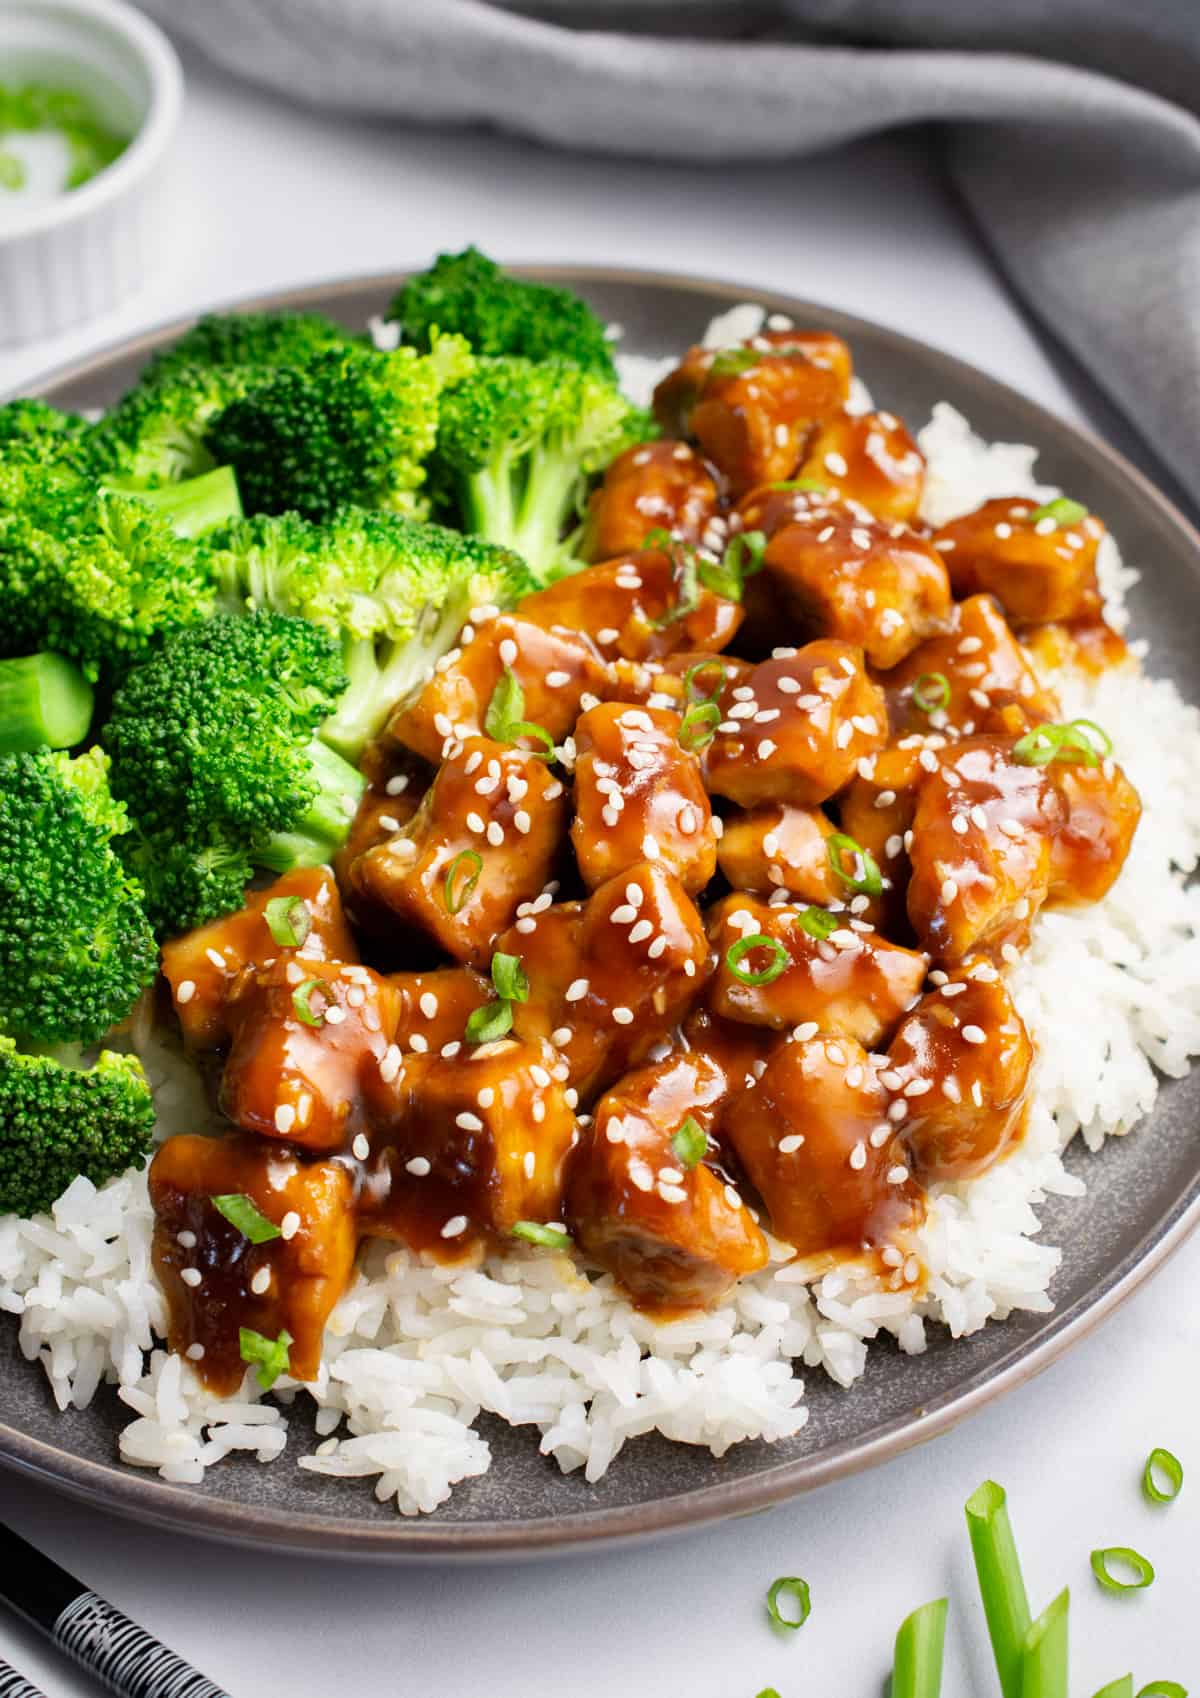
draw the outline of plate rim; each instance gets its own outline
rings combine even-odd
[[[575,1553],[685,1533],[734,1516],[748,1515],[865,1470],[935,1438],[1043,1371],[1098,1327],[1159,1270],[1200,1224],[1200,1173],[1175,1204],[1109,1271],[1102,1283],[1053,1316],[1043,1337],[977,1373],[928,1408],[896,1416],[878,1433],[826,1458],[802,1456],[747,1476],[638,1503],[524,1520],[441,1522],[396,1517],[395,1522],[372,1522],[207,1498],[126,1465],[81,1458],[0,1421],[0,1465],[90,1505],[163,1530],[289,1554],[383,1561],[481,1561]],[[1062,442],[1133,487],[1158,520],[1181,536],[1200,564],[1200,532],[1148,476],[1089,428],[1075,424],[969,361],[889,325],[816,301],[748,283],[652,269],[554,262],[512,265],[518,275],[569,285],[612,284],[681,291],[735,305],[747,300],[795,318],[814,316],[851,337],[863,331],[955,383],[984,384],[1024,410],[1040,452]],[[120,338],[52,368],[19,386],[21,394],[43,396],[102,373],[109,365],[154,351],[183,333],[202,311],[325,310],[343,296],[393,293],[411,272],[385,270],[234,297]]]

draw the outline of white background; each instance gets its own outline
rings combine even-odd
[[[990,1698],[994,1688],[960,1505],[987,1475],[1006,1483],[1035,1609],[1067,1582],[1073,1590],[1074,1695],[1083,1698],[1132,1666],[1139,1685],[1164,1676],[1200,1687],[1199,1241],[1194,1241],[1117,1316],[1049,1373],[930,1447],[767,1514],[653,1548],[492,1568],[394,1569],[279,1559],[146,1532],[0,1474],[2,1516],[240,1698],[353,1692],[357,1698],[530,1698],[531,1693],[586,1698],[752,1698],[770,1684],[785,1698],[878,1698],[888,1669],[894,1628],[916,1603],[947,1593],[951,1600],[945,1698]],[[421,133],[306,114],[189,65],[189,104],[178,151],[176,218],[158,273],[136,301],[102,325],[0,359],[0,393],[76,353],[202,304],[319,278],[424,264],[435,250],[473,241],[507,259],[601,261],[695,271],[825,299],[932,341],[981,365],[1067,415],[1084,418],[915,141],[873,145],[799,164],[727,171],[556,157],[496,136]],[[1153,1557],[1160,1577],[1149,1592],[1122,1600],[1100,1593],[1087,1568],[1091,1547],[1128,1542]],[[55,1698],[92,1693],[92,1685],[0,1615],[0,1651]],[[808,1626],[782,1644],[766,1626],[761,1603],[767,1584],[781,1572],[807,1576],[815,1604]],[[1140,1502],[1139,1465],[1152,1444],[1165,1444],[1191,1463],[1192,1477],[1179,1504],[1154,1512]]]

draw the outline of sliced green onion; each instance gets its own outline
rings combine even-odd
[[[771,983],[781,975],[790,964],[790,956],[781,942],[764,934],[756,934],[741,939],[733,944],[726,953],[725,962],[729,971],[741,984],[753,987]],[[773,958],[769,965],[757,971],[742,968],[740,963],[747,954],[760,948],[770,951]]]
[[[293,991],[292,1002],[297,1016],[307,1025],[320,1028],[324,1023],[324,1013],[314,1010],[311,1005],[311,997],[315,991],[319,991],[329,998],[329,990],[327,982],[315,977],[306,980]]]
[[[802,1627],[811,1614],[811,1600],[809,1584],[803,1579],[798,1577],[780,1577],[775,1580],[768,1591],[766,1605],[768,1616],[776,1627],[794,1631]],[[786,1599],[794,1612],[790,1615],[784,1615],[780,1608],[780,1598]]]
[[[797,491],[813,493],[828,493],[828,486],[813,478],[803,477],[795,479],[779,481],[766,486],[774,491]]]
[[[529,737],[542,744],[542,750],[528,751],[534,753],[539,759],[554,760],[556,748],[553,738],[545,728],[533,722],[517,719],[507,728],[509,734],[503,740],[515,743],[520,737]]]
[[[708,1138],[706,1133],[692,1116],[688,1115],[674,1135],[671,1142],[673,1152],[685,1170],[690,1170],[696,1167],[703,1158],[707,1150]]]
[[[776,1688],[768,1688],[762,1690],[757,1696],[757,1698],[781,1698]]]
[[[851,837],[842,833],[834,833],[827,840],[827,852],[831,868],[837,878],[853,891],[873,896],[882,893],[882,878],[878,865],[870,852],[864,849]],[[862,870],[856,873],[846,872],[846,857],[854,859]]]
[[[753,530],[736,534],[728,545],[720,563],[702,562],[700,566],[701,581],[714,592],[732,600],[741,601],[745,580],[762,569],[768,540],[764,532]]]
[[[922,1605],[905,1619],[896,1635],[890,1698],[940,1698],[948,1601],[943,1598]]]
[[[946,675],[940,672],[922,673],[914,682],[911,688],[911,698],[914,706],[924,713],[932,713],[943,709],[948,705],[951,698],[951,685]]]
[[[1035,523],[1051,518],[1058,527],[1069,527],[1078,523],[1088,515],[1088,509],[1077,501],[1064,497],[1059,497],[1035,509],[1029,516],[1031,522]]]
[[[824,941],[839,928],[839,917],[818,906],[808,906],[796,918],[796,924],[809,935],[819,941]]]
[[[1047,723],[1036,726],[1014,745],[1011,758],[1019,764],[1041,767],[1056,762],[1074,762],[1093,767],[1112,753],[1114,743],[1102,727],[1087,719],[1077,719],[1062,725]]]
[[[476,850],[465,850],[456,855],[450,864],[443,885],[444,906],[451,915],[458,914],[477,886],[483,867],[482,857]],[[459,870],[465,866],[472,869],[464,883],[457,884]]]
[[[966,1500],[965,1511],[978,1581],[1003,1698],[1022,1698],[1022,1647],[1032,1619],[1006,1505],[1006,1493],[997,1483],[986,1481]]]
[[[697,563],[694,551],[687,545],[673,539],[668,550],[677,573],[675,598],[673,604],[652,622],[655,629],[663,629],[687,617],[699,603],[699,585]]]
[[[222,1194],[211,1197],[213,1207],[253,1244],[259,1245],[281,1237],[281,1229],[260,1211],[250,1197],[244,1194]]]
[[[290,1371],[289,1348],[294,1339],[284,1328],[274,1341],[251,1329],[243,1327],[239,1329],[239,1344],[241,1360],[249,1364],[258,1363],[257,1376],[261,1389],[269,1390],[281,1374]]]
[[[511,1030],[513,1022],[512,1004],[503,998],[482,1005],[473,1011],[466,1022],[465,1037],[470,1044],[481,1044],[491,1042],[504,1036]]]
[[[495,952],[491,962],[491,978],[498,994],[503,1000],[522,1002],[528,1001],[530,988],[529,979],[518,956]]]
[[[1142,1478],[1143,1493],[1150,1502],[1157,1504],[1171,1503],[1178,1496],[1182,1488],[1184,1477],[1183,1465],[1171,1451],[1157,1447],[1151,1451],[1144,1468]],[[1155,1479],[1156,1472],[1165,1477],[1169,1490],[1163,1490]]]
[[[1187,1689],[1180,1683],[1169,1680],[1152,1680],[1137,1693],[1136,1698],[1188,1698]]]
[[[563,1229],[535,1222],[522,1220],[517,1222],[511,1230],[511,1235],[537,1245],[561,1250],[569,1248],[572,1241],[569,1233]]]
[[[484,729],[487,735],[496,741],[509,741],[509,730],[513,723],[520,720],[524,713],[524,692],[511,667],[505,666],[503,675],[494,688],[484,717]]]
[[[1100,1691],[1095,1694],[1093,1698],[1134,1698],[1133,1678],[1130,1673],[1105,1685]]]
[[[686,696],[691,700],[694,691],[696,701],[708,703],[714,701],[722,690],[730,674],[730,669],[714,657],[699,662],[690,667],[684,675],[683,683]],[[697,676],[715,668],[720,675],[716,685],[712,690],[705,692],[695,683]]]
[[[740,375],[760,363],[763,357],[762,351],[744,347],[735,347],[722,350],[713,359],[708,370],[708,376],[722,378]]]
[[[281,896],[272,899],[265,904],[264,917],[273,939],[278,946],[289,948],[299,947],[307,938],[311,930],[311,913],[309,907],[301,898],[294,896]]]
[[[1149,1560],[1130,1547],[1110,1547],[1092,1550],[1090,1558],[1091,1568],[1098,1582],[1107,1590],[1115,1592],[1139,1591],[1148,1588],[1155,1580],[1155,1570]],[[1133,1571],[1134,1578],[1126,1580],[1111,1572],[1109,1565],[1113,1562],[1121,1563]]]
[[[1064,1589],[1031,1625],[1026,1634],[1022,1653],[1020,1698],[1068,1698],[1069,1662],[1069,1590]]]
[[[720,709],[715,702],[707,701],[692,706],[685,714],[681,723],[678,739],[680,746],[685,752],[698,753],[712,741],[721,718]]]

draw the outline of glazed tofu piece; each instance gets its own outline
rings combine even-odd
[[[632,553],[570,575],[522,599],[517,610],[521,618],[555,631],[585,633],[605,660],[658,660],[678,650],[720,651],[731,641],[743,620],[742,605],[711,590],[699,580],[695,553],[684,543],[667,550],[656,547]]]
[[[540,726],[558,744],[570,731],[585,695],[603,695],[608,674],[588,640],[575,634],[545,628],[515,615],[503,615],[489,620],[465,646],[442,657],[414,700],[401,704],[388,722],[387,735],[435,763],[442,759],[450,742],[483,733],[494,693],[510,672],[520,689],[524,702],[519,718]]]
[[[549,877],[565,833],[567,805],[562,785],[549,771],[545,761],[520,748],[472,736],[441,765],[432,786],[404,831],[368,852],[352,869],[355,889],[407,925],[421,930],[455,958],[487,970],[496,934],[512,921],[521,902],[537,895]]]
[[[906,529],[895,535],[892,528],[834,500],[780,529],[770,538],[763,556],[763,570],[749,581],[747,599],[752,622],[761,623],[766,609],[774,617],[776,628],[788,628],[814,638],[833,638],[862,648],[872,666],[885,670],[895,666],[949,619],[951,608],[950,583],[940,555],[922,537]]]
[[[1106,527],[1093,513],[1069,523],[1061,522],[1030,499],[1001,497],[989,500],[974,511],[943,525],[933,534],[933,544],[947,564],[956,597],[968,597],[984,591],[996,595],[1011,623],[1021,625],[1070,619],[1091,606],[1094,599],[1096,554]]]
[[[655,530],[665,530],[683,541],[697,543],[718,508],[718,491],[709,469],[688,443],[668,438],[628,448],[611,463],[600,486],[591,494],[579,553],[590,562],[600,562],[641,549]]]
[[[871,1048],[887,1036],[919,993],[928,966],[923,955],[892,943],[871,928],[859,929],[847,910],[827,915],[837,925],[824,936],[815,935],[802,921],[806,909],[792,904],[773,904],[736,892],[713,906],[708,915],[708,934],[718,960],[707,1004],[721,1017],[784,1031],[814,1023],[818,1031],[846,1035]],[[823,921],[827,910],[815,910]]]
[[[815,807],[841,789],[852,777],[860,760],[884,746],[888,732],[884,694],[866,673],[861,649],[840,641],[826,640],[811,643],[798,650],[785,650],[756,666],[747,683],[736,688],[737,696],[706,751],[708,789],[747,808],[770,802]]]
[[[754,669],[752,663],[727,654],[703,653],[685,650],[665,657],[662,661],[634,662],[619,660],[610,663],[608,684],[604,693],[604,699],[673,710],[683,715],[690,708],[711,699],[720,705],[732,699],[731,691],[747,680]]]
[[[835,494],[857,501],[884,524],[909,524],[917,517],[925,481],[925,461],[905,424],[889,412],[848,413],[843,411],[821,423],[810,440],[798,475],[823,483]]]
[[[749,1179],[765,1203],[774,1233],[794,1248],[798,1257],[858,1258],[864,1252],[890,1247],[921,1222],[923,1195],[912,1179],[906,1149],[886,1116],[887,1096],[867,1051],[846,1037],[821,1036],[782,1044],[774,1053],[756,1086],[738,1098],[727,1116],[728,1136]]]
[[[290,1334],[285,1371],[295,1380],[314,1380],[319,1372],[325,1323],[352,1276],[357,1245],[352,1174],[338,1161],[303,1161],[294,1149],[241,1134],[218,1138],[179,1134],[160,1145],[149,1171],[149,1189],[155,1215],[153,1262],[168,1301],[170,1350],[189,1359],[210,1392],[229,1397],[239,1389],[247,1366],[240,1353],[240,1328],[248,1328],[270,1342]],[[257,1244],[215,1207],[218,1196],[246,1199],[277,1235]]]
[[[497,941],[498,950],[518,957],[530,982],[529,1000],[514,1005],[514,1029],[519,1038],[550,1043],[568,1064],[569,1080],[585,1107],[595,1094],[642,1060],[659,1043],[669,1038],[678,1022],[702,993],[708,971],[708,946],[699,912],[677,879],[660,866],[644,862],[599,886],[586,901],[540,906],[541,898]]]
[[[953,606],[946,630],[929,638],[879,680],[886,695],[893,737],[934,732],[963,737],[997,728],[997,712],[1014,704],[1021,709],[1024,725],[1059,717],[1055,695],[1041,686],[993,595],[979,594]]]
[[[604,702],[585,713],[576,724],[575,817],[570,832],[583,882],[592,889],[650,857],[674,875],[690,894],[702,890],[712,877],[716,866],[717,840],[697,755],[680,745],[681,715],[661,710]]]
[[[675,1312],[714,1306],[740,1277],[763,1268],[768,1258],[766,1240],[728,1178],[708,1165],[707,1134],[727,1088],[723,1071],[699,1054],[681,1054],[625,1076],[597,1105],[593,1122],[571,1162],[566,1217],[583,1255],[612,1274],[637,1304],[649,1310]]]
[[[767,896],[777,889],[811,902],[824,904],[839,900],[845,892],[830,863],[829,840],[836,828],[822,810],[782,804],[768,804],[726,817],[716,856],[722,873],[733,889]]]
[[[727,1098],[753,1085],[765,1069],[768,1057],[783,1039],[773,1030],[723,1018],[702,1005],[693,1009],[680,1028],[679,1041],[687,1053],[703,1058],[707,1064],[718,1069],[724,1078]],[[713,1138],[720,1143],[721,1125],[710,1127],[710,1149]]]
[[[1056,762],[1046,769],[1066,812],[1050,847],[1050,884],[1048,902],[1056,906],[1095,902],[1106,895],[1124,866],[1141,813],[1140,797],[1120,767],[1107,757],[1096,766]]]
[[[397,994],[385,979],[363,966],[338,964],[309,959],[277,959],[271,967],[245,969],[231,990],[227,1005],[232,1042],[221,1085],[221,1110],[241,1129],[322,1153],[342,1150],[365,1126],[361,1081],[365,1072],[374,1072],[394,1037],[398,1013]]]
[[[659,384],[654,397],[655,414],[667,429],[693,437],[723,475],[735,497],[759,484],[789,478],[799,462],[815,424],[840,410],[849,394],[850,362],[845,344],[826,333],[778,332],[755,337],[741,347],[719,350],[692,348],[680,366]]]
[[[460,1056],[410,1055],[371,1081],[372,1151],[365,1168],[363,1228],[370,1235],[395,1237],[415,1249],[431,1250],[455,1260],[479,1237],[508,1238],[520,1222],[555,1224],[562,1220],[565,1161],[577,1138],[577,1124],[565,1084],[551,1075],[550,1067],[562,1070],[555,1055],[544,1046],[507,1038],[465,1049]]]
[[[396,997],[396,1018],[392,1039],[399,1050],[417,1053],[442,1053],[445,1046],[462,1042],[468,1020],[476,1009],[494,998],[492,981],[469,967],[448,967],[419,972],[402,972],[389,975],[386,981]]]
[[[1012,740],[977,738],[944,749],[937,772],[930,773],[920,787],[912,828],[907,904],[910,921],[923,947],[940,963],[958,962],[977,951],[993,955],[1024,946],[1031,920],[1046,899],[1051,875],[1051,842],[1066,819],[1066,806],[1044,769],[1014,762]]]
[[[303,960],[358,962],[358,950],[344,917],[337,884],[327,867],[294,869],[263,890],[248,894],[245,908],[166,942],[162,949],[162,968],[171,990],[175,1010],[188,1045],[195,1049],[215,1048],[229,1039],[227,998],[234,981],[246,966],[288,956]],[[276,940],[267,918],[267,907],[283,899],[287,911],[271,908],[277,925],[302,940],[291,949]]]
[[[858,772],[839,796],[838,805],[842,831],[873,857],[886,884],[880,894],[854,900],[854,906],[862,918],[881,926],[890,935],[906,935],[908,925],[905,898],[910,869],[908,853],[909,837],[921,785],[931,771],[938,771],[944,741],[935,735],[930,743],[916,734],[901,744],[892,744],[862,764]]]
[[[982,960],[968,963],[946,982],[928,993],[902,1023],[889,1046],[889,1067],[880,1076],[894,1103],[904,1102],[903,1132],[911,1152],[914,1173],[922,1184],[969,1179],[987,1170],[1008,1151],[1021,1132],[1033,1050],[1029,1035],[993,963]]]

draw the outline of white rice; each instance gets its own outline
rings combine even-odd
[[[1200,856],[1200,716],[1167,681],[1147,679],[1136,662],[1097,679],[1055,676],[1067,710],[1103,723],[1142,797],[1146,814],[1124,873],[1102,904],[1040,917],[1031,948],[1009,981],[1038,1043],[1036,1099],[1025,1139],[1014,1155],[974,1183],[936,1188],[921,1239],[930,1279],[920,1296],[837,1271],[810,1284],[779,1245],[771,1268],[746,1281],[714,1312],[661,1326],[636,1313],[607,1277],[584,1279],[565,1255],[530,1250],[491,1255],[479,1265],[432,1267],[406,1252],[372,1244],[330,1322],[320,1381],[262,1396],[250,1371],[236,1400],[211,1398],[188,1365],[162,1348],[165,1302],[151,1270],[152,1219],[144,1173],[128,1174],[99,1190],[79,1178],[46,1216],[0,1219],[0,1308],[20,1317],[21,1350],[42,1363],[60,1407],[85,1407],[102,1379],[114,1383],[134,1416],[119,1438],[122,1459],[188,1483],[234,1449],[271,1462],[286,1444],[288,1402],[311,1397],[322,1442],[299,1465],[332,1477],[373,1477],[377,1496],[408,1515],[435,1510],[458,1483],[488,1470],[490,1449],[473,1427],[481,1410],[538,1431],[541,1452],[597,1481],[628,1440],[649,1431],[720,1454],[740,1440],[789,1438],[806,1423],[801,1370],[818,1368],[846,1387],[862,1373],[871,1339],[890,1332],[906,1352],[922,1351],[928,1321],[963,1336],[1016,1310],[1047,1311],[1060,1250],[1039,1242],[1037,1207],[1046,1196],[1083,1193],[1059,1157],[1079,1131],[1090,1148],[1129,1130],[1154,1107],[1160,1073],[1179,1076],[1200,1049],[1200,892],[1184,882]],[[981,442],[952,408],[940,405],[919,438],[930,465],[925,517],[939,521],[996,494],[1053,496],[1034,476],[1034,448]],[[199,1124],[198,1082],[160,1052],[148,1055],[164,1132]],[[1100,561],[1104,588],[1118,620],[1132,574],[1109,543]],[[761,309],[735,308],[709,334],[717,345],[757,331]],[[645,395],[663,365],[625,359],[627,387]]]

